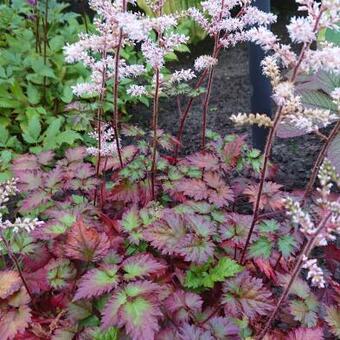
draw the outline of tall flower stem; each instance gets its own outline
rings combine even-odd
[[[33,295],[24,277],[23,273],[21,269],[18,261],[16,257],[12,251],[10,246],[4,236],[1,230],[0,232],[0,236],[3,243],[4,244],[9,256],[17,270],[21,280],[27,292],[31,299],[32,303],[34,303],[33,300]]]
[[[123,162],[121,152],[119,137],[119,112],[118,101],[119,81],[119,77],[120,57],[120,53],[122,48],[123,36],[123,30],[124,29],[120,28],[118,42],[116,49],[115,59],[115,63],[114,86],[113,90],[114,104],[114,108],[113,121],[112,123],[115,135],[115,138],[120,165],[121,169],[123,166]],[[123,10],[125,13],[126,9],[126,0],[123,0],[122,7],[123,5]]]
[[[177,160],[178,156],[184,131],[185,124],[191,110],[194,101],[194,97],[191,97],[188,102],[184,110],[180,114],[181,114],[179,127],[177,135],[177,139],[179,143],[176,146],[174,155]],[[211,78],[210,83],[210,87],[212,86],[213,74],[211,74],[212,69],[206,69],[198,79],[194,87],[195,90],[199,89],[208,77]],[[220,39],[220,35],[217,40],[215,36],[212,58],[218,59],[222,47],[219,41]],[[235,17],[236,18],[240,17],[244,12],[247,6],[248,5],[244,5],[240,10]],[[224,34],[221,39],[226,39],[229,34],[225,33]],[[209,105],[209,99],[210,95],[205,97],[208,101],[208,107]],[[224,2],[222,6],[224,6]],[[208,84],[209,86],[209,79]],[[202,138],[203,140],[203,133]]]
[[[206,135],[207,115],[209,107],[212,88],[212,85],[214,73],[214,66],[211,66],[208,76],[207,89],[203,104],[202,117],[202,121],[201,142],[201,148],[204,149],[206,144]],[[215,38],[213,56],[217,55],[217,51],[219,42],[219,34],[216,34]],[[224,1],[222,1],[222,9],[223,7]]]
[[[177,159],[180,148],[180,146],[182,139],[184,131],[185,123],[188,116],[192,107],[194,99],[194,97],[191,97],[188,102],[184,110],[180,112],[181,117],[180,120],[179,129],[177,135],[177,140],[180,142],[176,145],[175,152],[175,158]],[[205,70],[200,77],[197,82],[194,88],[196,90],[203,84],[206,79],[207,73],[208,75],[208,70]]]
[[[47,55],[48,35],[48,14],[49,4],[49,0],[45,0],[45,6],[44,21],[43,26],[44,30],[44,34],[43,53],[44,65],[47,65]],[[43,82],[43,95],[45,102],[46,100],[47,80],[46,76],[45,75]]]
[[[260,202],[262,194],[266,176],[268,168],[269,160],[274,140],[276,135],[277,129],[281,120],[283,106],[279,106],[274,117],[274,121],[272,127],[270,128],[265,147],[264,154],[264,159],[261,171],[261,174],[259,186],[254,206],[253,215],[252,221],[250,227],[247,237],[245,245],[243,249],[240,261],[243,265],[248,246],[258,218],[259,212]],[[295,66],[293,69],[292,75],[289,81],[294,85],[300,67],[306,55],[306,51],[311,47],[311,43],[305,43],[302,48]],[[315,22],[314,27],[314,32],[318,32],[319,23],[323,12],[322,8]]]
[[[304,257],[308,257],[309,254],[313,248],[318,235],[322,232],[328,221],[331,216],[331,212],[322,219],[317,228],[316,233],[306,242],[301,254],[300,255],[297,260],[291,275],[290,279],[283,292],[275,307],[261,332],[256,338],[256,340],[260,340],[264,338],[270,327],[272,322],[274,319],[282,304],[286,299],[293,284],[301,269],[303,262]]]
[[[81,0],[81,4],[82,12],[83,21],[85,28],[86,33],[89,33],[88,26],[87,17],[84,1],[86,0]]]
[[[328,150],[331,143],[337,135],[340,130],[340,121],[338,121],[333,128],[322,147],[314,164],[311,175],[305,190],[304,193],[301,203],[302,207],[304,205],[313,188],[315,182],[317,177],[318,171],[326,156]]]
[[[159,102],[160,80],[160,71],[158,67],[155,75],[156,77],[155,92],[154,96],[153,107],[152,126],[153,130],[153,136],[152,155],[151,178],[151,190],[152,198],[154,201],[155,197],[155,184],[157,165],[157,160],[156,162],[157,154],[157,136],[158,124],[159,106]]]

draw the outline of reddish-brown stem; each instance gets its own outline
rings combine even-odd
[[[264,155],[264,159],[261,171],[261,176],[258,190],[254,206],[253,216],[249,231],[245,245],[242,252],[240,263],[243,264],[248,246],[259,214],[259,207],[267,171],[269,160],[270,155],[277,129],[281,120],[281,116],[283,107],[279,106],[276,112],[273,124],[269,131],[265,148]],[[310,48],[311,43],[305,43],[302,48],[298,59],[289,82],[294,83],[298,74],[299,69],[305,56],[306,50]],[[320,9],[319,15],[316,19],[314,27],[314,32],[317,32],[321,16],[323,12],[323,9]]]
[[[33,300],[33,296],[24,277],[23,273],[21,269],[18,261],[16,257],[12,251],[10,246],[4,236],[1,230],[0,232],[0,236],[2,241],[5,246],[9,256],[17,270],[21,280],[27,292],[30,297],[33,304],[34,304]]]
[[[204,149],[206,144],[206,131],[207,119],[207,115],[209,107],[211,92],[212,88],[212,84],[214,72],[214,67],[213,65],[209,71],[209,73],[207,87],[207,91],[205,97],[203,105],[202,118],[202,126],[201,137],[202,135],[201,144],[201,148]]]
[[[174,155],[175,155],[176,160],[178,158],[178,154],[181,146],[181,143],[183,135],[185,123],[188,116],[192,107],[193,102],[195,97],[191,97],[188,102],[183,112],[181,110],[180,112],[181,116],[180,120],[179,129],[177,135],[177,139],[179,142],[176,146]],[[199,89],[199,88],[204,82],[209,74],[209,70],[207,69],[206,69],[197,81],[195,86],[194,87],[195,90]],[[218,38],[217,41],[215,39],[213,50],[215,53],[211,56],[217,59],[218,59],[222,46],[219,42]],[[236,18],[240,17],[244,12],[247,6],[245,6],[237,13]],[[222,40],[226,38],[228,34],[229,33],[226,33],[222,36]]]
[[[316,233],[308,241],[305,245],[302,252],[297,260],[292,273],[289,281],[283,292],[274,309],[261,332],[255,339],[260,340],[264,338],[270,327],[272,322],[274,319],[282,304],[285,300],[289,293],[290,289],[299,273],[303,262],[304,256],[308,257],[309,253],[313,248],[317,237],[323,229],[327,223],[327,222],[331,216],[331,213],[328,213],[322,220],[319,224]]]
[[[322,147],[314,164],[312,171],[311,176],[306,187],[301,203],[302,207],[305,203],[312,190],[317,177],[318,171],[321,165],[325,158],[327,152],[332,141],[333,141],[340,129],[340,121],[338,121],[333,128]]]
[[[264,184],[270,155],[273,142],[277,127],[280,121],[281,117],[282,107],[279,107],[274,119],[273,126],[270,128],[268,137],[267,138],[267,142],[265,147],[264,156],[263,167],[262,165],[261,176],[258,191],[254,207],[254,211],[251,225],[248,234],[245,245],[242,252],[240,263],[243,264],[244,259],[255,225],[258,219],[260,202]]]
[[[153,136],[152,157],[151,178],[151,190],[152,198],[154,201],[155,197],[155,186],[156,172],[157,164],[156,160],[157,152],[157,137],[158,121],[159,105],[159,101],[160,79],[160,71],[157,67],[156,74],[156,79],[155,90],[153,108],[152,124],[153,132]]]
[[[205,324],[207,322],[218,313],[220,309],[225,305],[223,304],[219,304],[203,321],[199,322],[200,327],[201,326]]]
[[[194,97],[191,97],[188,102],[184,110],[180,112],[181,116],[180,120],[179,129],[177,135],[177,139],[179,143],[176,145],[175,152],[175,158],[177,159],[184,130],[185,123],[188,116],[190,112],[194,99]],[[197,82],[194,88],[196,90],[202,85],[205,80],[209,70],[205,70],[200,77]]]
[[[99,179],[99,175],[101,162],[101,151],[102,147],[101,142],[101,128],[102,130],[101,121],[103,113],[103,106],[106,92],[105,91],[105,86],[107,78],[106,76],[107,68],[105,65],[102,70],[102,77],[101,90],[98,103],[97,116],[97,123],[98,145],[98,155],[96,167],[96,178]],[[107,55],[106,47],[107,45],[105,40],[104,47],[103,58],[106,59]],[[97,198],[97,189],[96,189],[94,197],[94,204],[96,204]],[[102,201],[102,197],[100,197],[100,201]]]
[[[282,258],[282,253],[280,253],[277,260],[276,261],[275,265],[274,265],[273,269],[275,272]]]
[[[44,28],[44,36],[43,53],[44,63],[46,66],[47,62],[47,54],[48,36],[48,0],[45,0],[45,13],[43,26]],[[43,80],[43,95],[45,102],[46,100],[47,82],[47,80],[46,75]]]
[[[114,87],[113,92],[114,102],[113,127],[115,135],[115,138],[120,165],[121,169],[123,167],[123,163],[119,139],[119,112],[118,101],[119,79],[119,74],[120,58],[120,54],[122,46],[123,36],[123,31],[124,30],[120,29],[119,34],[118,44],[116,48],[115,63]],[[123,0],[123,11],[126,11],[126,0]]]

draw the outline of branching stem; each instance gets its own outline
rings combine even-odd
[[[4,236],[1,230],[0,232],[0,236],[3,243],[4,244],[9,256],[17,270],[21,280],[27,292],[31,299],[32,303],[34,303],[33,300],[33,295],[25,279],[19,263],[15,255],[12,251],[10,246]]]
[[[301,202],[302,207],[305,203],[312,190],[317,177],[318,171],[324,160],[328,150],[331,143],[337,135],[340,130],[340,121],[338,121],[333,128],[322,147],[314,164],[312,171],[311,176],[307,185]]]
[[[283,292],[274,309],[261,332],[256,338],[256,340],[260,340],[264,338],[270,327],[272,322],[274,319],[282,304],[285,300],[289,293],[290,289],[299,273],[303,262],[304,256],[308,257],[309,253],[313,248],[318,235],[320,234],[326,225],[332,213],[331,212],[323,218],[319,224],[315,233],[305,244],[301,254],[300,255],[297,260],[292,273],[289,281]]]
[[[262,194],[266,176],[271,152],[277,129],[280,123],[282,114],[283,107],[279,106],[274,117],[273,125],[270,129],[268,135],[264,153],[264,159],[261,171],[261,174],[259,186],[254,206],[253,216],[252,220],[245,245],[242,252],[240,263],[244,264],[245,257],[250,241],[253,232],[258,218],[259,212],[260,202]],[[306,51],[311,47],[311,43],[305,43],[302,48],[299,57],[295,66],[291,77],[289,81],[294,84],[300,67],[306,55]],[[314,26],[314,32],[317,32],[319,24],[323,11],[322,7],[318,16],[316,19]]]

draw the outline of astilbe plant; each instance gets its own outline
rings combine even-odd
[[[319,114],[303,106],[294,92],[294,84],[298,73],[320,68],[339,72],[335,46],[315,51],[309,48],[319,29],[332,26],[338,21],[339,8],[336,1],[324,1],[320,4],[310,0],[298,1],[309,14],[307,18],[294,18],[288,28],[293,41],[304,44],[299,57],[288,46],[278,43],[274,35],[263,26],[275,19],[251,7],[251,1],[203,1],[203,10],[190,9],[187,13],[163,16],[162,1],[150,2],[157,17],[151,18],[129,11],[125,1],[92,0],[91,4],[99,13],[96,35],[84,35],[77,44],[65,47],[68,61],[83,61],[92,71],[92,83],[75,87],[75,91],[97,91],[99,104],[103,103],[109,78],[114,81],[113,117],[109,125],[103,122],[103,111],[98,111],[97,130],[89,135],[98,145],[67,150],[64,159],[50,151],[39,155],[24,155],[13,162],[13,172],[17,179],[0,186],[2,264],[0,275],[0,339],[110,339],[129,338],[133,340],[178,339],[323,339],[325,335],[339,336],[338,286],[335,276],[336,248],[334,241],[339,231],[339,198],[331,190],[334,183],[339,186],[339,176],[331,162],[318,160],[315,168],[319,176],[319,187],[310,200],[284,191],[284,187],[274,181],[275,168],[269,161],[271,147],[279,125],[288,122],[302,125],[308,131],[319,129]],[[274,53],[264,60],[264,71],[272,80],[278,111],[272,122],[261,115],[240,115],[233,118],[237,123],[254,123],[271,128],[264,156],[247,146],[244,136],[222,136],[204,129],[214,69],[220,49],[246,40],[253,40]],[[203,110],[202,149],[185,157],[178,157],[179,141],[158,128],[158,115],[161,95],[187,94],[191,97],[182,113],[182,130],[194,98],[208,78]],[[177,20],[188,13],[215,39],[214,55],[198,57],[194,70],[178,70],[171,74],[163,74],[166,57],[188,40],[176,31]],[[141,76],[147,69],[155,76],[152,83],[143,83],[143,76],[128,91],[136,95],[147,94],[154,99],[151,132],[119,123],[118,105],[120,81],[126,77]],[[125,45],[140,46],[145,58],[145,65],[127,65],[119,51]],[[338,118],[331,112],[321,112],[323,126]],[[293,71],[290,81],[284,81],[278,63]],[[202,72],[193,90],[185,83],[195,77]],[[320,247],[324,247],[323,261],[319,261]],[[270,329],[277,318],[279,327]],[[17,202],[19,210],[11,209]],[[231,16],[239,8],[236,17]]]

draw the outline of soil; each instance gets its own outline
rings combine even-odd
[[[221,54],[215,73],[208,117],[207,127],[223,136],[234,133],[238,134],[247,133],[248,140],[251,144],[251,130],[246,128],[236,128],[229,118],[232,114],[242,112],[251,112],[250,101],[252,90],[249,78],[248,63],[248,51],[246,45],[238,45],[237,47],[225,50]],[[286,189],[301,188],[306,184],[311,168],[321,146],[319,138],[310,135],[287,139],[276,139],[272,154],[273,162],[279,164],[279,169],[276,180],[285,185]],[[183,155],[190,153],[199,149],[200,145],[202,102],[202,98],[196,98],[186,124],[183,140],[183,146],[182,151]],[[176,136],[178,129],[179,115],[175,98],[161,99],[161,107],[159,119],[159,127]],[[212,49],[212,42],[207,38],[206,40],[191,48],[192,53],[181,58],[180,63],[175,64],[177,69],[191,67],[195,58],[203,54],[210,54]],[[141,104],[130,109],[133,123],[145,128],[150,127],[151,110]],[[280,14],[278,22],[272,27],[284,43],[288,41],[285,27],[289,14]]]

